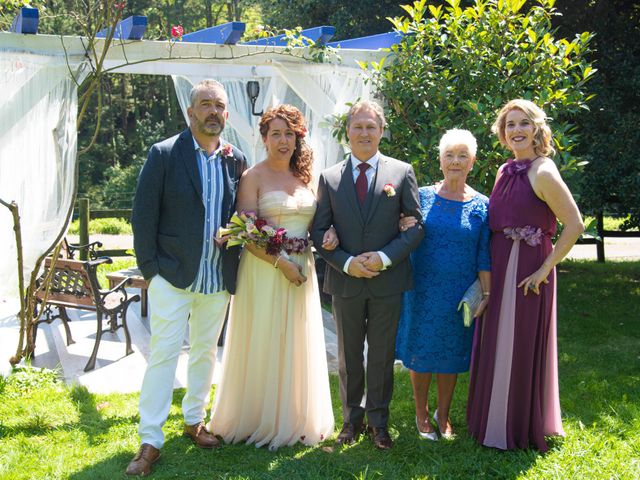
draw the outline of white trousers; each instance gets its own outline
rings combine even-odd
[[[189,339],[190,347],[187,377],[187,390],[182,403],[182,407],[185,424],[190,425],[196,424],[204,419],[208,403],[216,357],[217,343],[221,330],[230,296],[226,291],[210,294],[195,293],[176,288],[158,274],[152,278],[148,291],[151,310],[151,334],[149,360],[142,385],[139,404],[140,422],[138,432],[142,443],[147,443],[159,449],[164,445],[164,436],[161,428],[167,420],[172,400],[173,385],[179,356],[185,335],[186,327],[189,321]]]

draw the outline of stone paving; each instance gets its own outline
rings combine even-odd
[[[30,363],[35,367],[59,368],[66,383],[78,383],[85,386],[92,392],[101,393],[138,391],[141,385],[149,354],[149,342],[150,338],[149,319],[141,316],[139,303],[133,303],[129,309],[127,319],[132,340],[133,354],[125,356],[125,342],[123,329],[119,329],[114,333],[103,334],[98,353],[95,370],[84,372],[84,368],[93,348],[96,332],[96,317],[94,313],[70,309],[66,310],[71,318],[70,327],[74,343],[67,347],[65,333],[61,322],[57,320],[50,325],[42,324],[38,329],[35,355]],[[0,352],[3,364],[11,356],[17,345],[18,335],[17,320],[4,309],[4,319],[0,308]],[[331,313],[324,311],[325,333],[328,365],[331,372],[337,372],[337,343],[334,324]],[[185,341],[179,359],[174,388],[186,387],[186,372],[189,347],[187,341],[189,332],[185,331]],[[214,373],[214,383],[218,382],[218,376],[221,371],[220,364],[224,347],[219,347],[216,366]]]

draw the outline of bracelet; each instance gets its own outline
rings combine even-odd
[[[290,257],[289,256],[286,252],[281,252],[278,256],[274,262],[274,266],[277,270],[278,266],[278,263],[282,257],[283,259],[289,260]]]
[[[490,292],[488,291],[483,291],[482,294],[483,297],[487,297],[490,296]]]

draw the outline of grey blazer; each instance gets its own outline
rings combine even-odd
[[[412,165],[380,154],[378,168],[364,206],[360,207],[356,194],[350,158],[324,171],[320,176],[318,190],[318,205],[311,230],[311,237],[317,250],[331,267],[325,272],[324,291],[329,294],[344,297],[351,297],[360,293],[365,285],[375,297],[396,294],[412,288],[412,273],[408,255],[418,246],[424,235],[416,180]],[[392,262],[391,266],[372,279],[354,278],[342,272],[345,262],[351,256],[355,256],[368,251],[383,251]],[[340,242],[339,247],[332,251],[322,249],[322,239],[325,232],[331,225],[335,226]],[[420,223],[406,232],[400,232],[398,226],[400,213],[415,216]],[[388,196],[384,191],[385,184],[392,184],[396,195]]]
[[[149,279],[158,273],[177,288],[186,288],[191,285],[196,277],[202,252],[205,209],[202,198],[202,183],[191,133],[189,128],[180,134],[152,146],[140,174],[133,206],[132,223],[137,263],[145,279]],[[232,157],[222,158],[224,188],[221,221],[226,224],[234,212],[238,182],[247,165],[246,157],[234,147]],[[239,248],[225,249],[223,250],[222,267],[224,286],[231,293],[235,292],[239,253]]]

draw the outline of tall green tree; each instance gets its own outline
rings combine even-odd
[[[588,211],[596,212],[603,208],[609,213],[631,214],[630,218],[622,228],[640,227],[640,130],[637,126],[640,122],[640,3],[623,0],[564,0],[558,3],[558,9],[564,15],[553,20],[559,31],[568,36],[580,28],[585,28],[595,33],[591,57],[599,71],[589,87],[595,94],[588,113],[579,116],[576,120],[582,134],[582,140],[576,147],[576,152],[589,161],[579,180],[581,207]]]
[[[377,1],[365,0],[326,0],[322,1],[312,0],[259,0],[262,7],[263,20],[272,27],[289,29],[299,26],[306,28],[325,25],[330,25],[336,27],[336,32],[334,40],[353,38],[392,31],[392,26],[386,17],[399,16],[402,12],[399,0],[381,0]]]
[[[420,0],[403,7],[407,14],[392,20],[396,29],[406,35],[400,43],[392,48],[394,55],[388,61],[371,65],[374,69],[373,82],[387,103],[389,128],[392,140],[383,146],[387,152],[412,163],[422,184],[439,180],[437,144],[445,130],[456,127],[469,129],[477,137],[479,146],[478,159],[470,177],[472,184],[482,191],[489,192],[499,164],[503,162],[506,154],[489,130],[499,110],[511,98],[527,98],[539,104],[551,118],[557,152],[555,159],[560,168],[569,173],[581,164],[574,151],[578,138],[575,128],[575,119],[586,112],[586,83],[595,72],[586,57],[592,34],[584,32],[572,39],[557,38],[551,21],[555,13],[552,0],[540,0],[526,9],[524,0],[477,0],[467,7],[462,7],[460,0],[447,0],[445,5],[427,5],[426,0]]]

